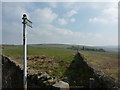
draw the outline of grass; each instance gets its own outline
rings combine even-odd
[[[116,52],[100,52],[86,51],[81,51],[81,52],[89,63],[94,67],[98,68],[100,70],[106,74],[109,75],[117,80],[118,80],[118,53]]]
[[[62,64],[56,65],[56,66],[55,68],[53,63],[53,66],[49,65],[45,63],[43,65],[39,65],[39,63],[38,62],[34,63],[32,62],[34,61],[28,61],[28,65],[33,68],[35,69],[33,70],[46,71],[44,72],[53,71],[49,74],[52,76],[58,77],[62,77],[60,76],[65,72],[66,68],[65,66],[67,65],[64,65],[70,63],[73,59],[74,55],[76,51],[71,50],[63,48],[53,47],[40,47],[28,46],[28,51],[27,49],[28,53],[27,52],[28,56],[39,56],[44,55],[50,57],[54,57],[52,56],[56,57],[51,61],[53,62],[60,61],[64,61],[65,63],[61,65]],[[18,57],[23,57],[23,50],[22,46],[16,46],[10,45],[12,46],[2,46],[4,47],[3,52],[4,55],[8,56],[13,58],[16,57],[15,59]],[[16,60],[18,62],[23,63],[22,61],[24,60]]]
[[[31,55],[43,55],[52,56],[65,57],[69,55],[73,55],[71,54],[75,53],[75,51],[62,48],[52,47],[45,47],[47,48],[41,47],[36,47],[28,46],[27,52],[28,56]],[[23,54],[23,50],[22,46],[15,46],[11,45],[9,46],[3,46],[4,48],[2,52],[4,54],[8,56],[22,56]]]
[[[76,51],[68,49],[65,48],[70,46],[64,45],[42,45],[38,46],[40,45],[34,46],[36,45],[31,45],[29,46],[28,47],[28,56],[36,56],[45,55],[51,57],[56,57],[52,60],[55,62],[56,61],[64,61],[65,63],[57,65],[58,66],[54,67],[54,62],[52,67],[50,64],[43,66],[40,66],[38,63],[38,66],[36,62],[35,65],[32,61],[31,64],[28,64],[32,67],[34,67],[34,69],[44,71],[51,71],[50,75],[52,76],[56,76],[61,77],[62,75],[65,71],[67,67],[66,64],[68,64],[69,65],[73,59],[74,57],[74,53],[75,55]],[[93,66],[100,69],[101,70],[105,73],[111,76],[117,80],[118,78],[118,71],[117,73],[118,67],[118,60],[117,53],[115,52],[100,52],[94,51],[96,52],[92,51],[80,51],[80,53],[82,53],[88,62]],[[23,50],[22,46],[8,45],[4,45],[3,47],[3,51],[2,51],[4,55],[11,57],[20,57],[18,56],[22,57],[23,55]]]
[[[3,47],[2,53],[7,56],[22,56],[23,55],[23,51],[22,48],[23,50],[22,46],[9,45],[5,45],[1,47]]]

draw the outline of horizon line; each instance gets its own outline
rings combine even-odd
[[[37,44],[35,45],[40,44],[52,44],[50,45],[55,44],[69,45],[75,45],[88,46],[120,46],[120,45],[94,45],[82,44],[76,44],[64,43],[29,43],[26,45],[35,44],[33,45]],[[1,45],[24,45],[22,44],[0,44]]]

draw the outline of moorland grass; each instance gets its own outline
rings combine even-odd
[[[93,66],[98,68],[107,74],[117,79],[118,78],[118,74],[117,70],[118,66],[117,60],[118,62],[118,56],[117,52],[105,52],[89,51],[82,51],[81,49],[80,53],[84,54],[83,55],[89,63]],[[74,57],[74,55],[76,52],[76,51],[64,48],[68,46],[63,47],[65,46],[63,44],[60,48],[60,44],[58,47],[55,45],[53,46],[47,45],[45,46],[28,46],[28,50],[27,48],[28,54],[27,52],[28,56],[44,55],[52,57],[50,56],[55,56],[54,61],[65,61],[65,62],[70,64]],[[22,46],[12,45],[6,45],[2,46],[3,48],[2,53],[7,56],[11,57],[12,56],[23,56],[23,48]],[[40,69],[44,71],[53,70],[54,72],[50,75],[55,76],[60,76],[65,72],[66,68],[66,66],[65,68],[63,64],[63,67],[60,66],[54,69],[49,67],[49,68],[37,66],[34,66],[34,68],[38,70]]]

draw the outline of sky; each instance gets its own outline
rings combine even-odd
[[[55,44],[53,43],[64,44],[90,45],[97,46],[103,46],[118,45],[118,3],[116,2],[66,2],[3,2],[2,5],[2,43],[5,44],[22,44],[22,35],[23,31],[22,24],[22,16],[24,13],[26,14],[28,19],[33,22],[33,28],[28,27],[26,28],[27,32],[27,40],[28,44],[35,44],[50,43]]]

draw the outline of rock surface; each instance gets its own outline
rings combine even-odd
[[[51,77],[45,72],[41,72],[41,73],[34,74],[32,75],[28,75],[28,83],[30,88],[32,88],[31,85],[32,87],[35,83],[38,87],[42,88],[47,87],[51,88],[49,87],[53,87],[51,86],[56,83],[57,80]]]
[[[52,86],[59,88],[60,88],[60,90],[66,89],[64,90],[69,90],[69,84],[65,82],[61,81],[57,82]]]

